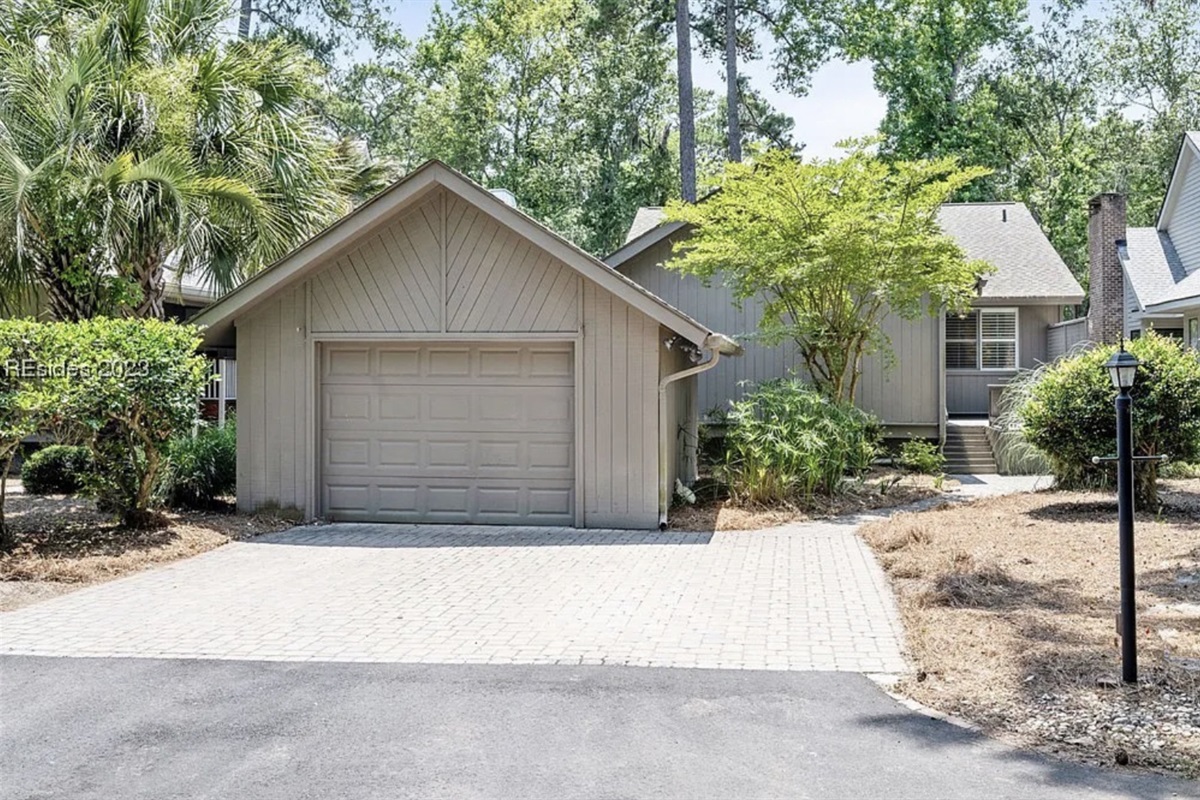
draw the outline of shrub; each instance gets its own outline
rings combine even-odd
[[[101,509],[117,514],[125,525],[140,528],[155,522],[168,441],[189,431],[198,419],[198,397],[208,377],[207,361],[196,352],[199,342],[195,327],[157,320],[95,318],[75,323],[44,324],[37,358],[48,368],[47,375],[38,382],[37,404],[79,424],[86,432],[96,465],[87,482]]]
[[[726,437],[726,459],[721,472],[735,500],[750,503],[777,503],[799,497],[808,498],[818,491],[833,494],[839,487],[844,475],[865,472],[876,456],[881,435],[881,424],[872,416],[850,405],[833,402],[799,380],[781,380],[763,382],[747,397],[732,405]]]
[[[910,439],[902,444],[900,451],[899,462],[902,467],[910,471],[925,474],[935,475],[944,472],[945,457],[936,443],[921,439]]]
[[[24,462],[21,472],[22,483],[26,491],[36,495],[57,494],[75,494],[84,487],[93,466],[92,454],[87,447],[63,445],[51,445],[35,452]]]
[[[1116,350],[1115,346],[1097,347],[1045,367],[1041,376],[1029,389],[1029,395],[1019,410],[1025,437],[1045,455],[1058,482],[1064,488],[1085,488],[1107,485],[1116,474],[1113,464],[1091,465],[1090,457],[1112,455],[1115,449],[1114,391],[1104,364]],[[1173,460],[1193,461],[1200,457],[1200,359],[1178,342],[1150,332],[1129,344],[1129,349],[1141,362],[1133,390],[1133,434],[1135,455],[1169,455]],[[1150,508],[1157,505],[1157,463],[1143,461],[1135,466],[1135,494],[1139,503]]]
[[[221,497],[232,494],[236,487],[236,432],[234,420],[229,419],[224,427],[209,425],[201,426],[194,436],[185,436],[173,439],[168,448],[168,463],[164,483],[164,496],[168,506],[190,508],[210,508],[217,504]]]

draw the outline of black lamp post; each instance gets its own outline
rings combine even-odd
[[[1121,623],[1122,679],[1125,683],[1137,683],[1137,663],[1135,603],[1134,526],[1134,495],[1133,452],[1130,390],[1134,384],[1139,360],[1122,347],[1105,365],[1118,394],[1115,401],[1116,420],[1120,580],[1121,584]]]

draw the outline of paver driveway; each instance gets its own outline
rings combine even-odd
[[[903,671],[898,620],[884,577],[850,521],[805,524],[749,533],[586,531],[563,529],[338,525],[306,527],[227,546],[177,564],[87,589],[0,616],[0,652],[39,655],[450,663],[585,664],[849,671],[889,673]]]

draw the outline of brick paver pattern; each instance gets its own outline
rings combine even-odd
[[[0,652],[57,656],[148,657],[266,660],[532,664],[611,664],[680,667],[903,672],[898,615],[881,571],[850,521],[788,526],[767,531],[700,533],[348,524],[305,527],[225,546],[207,554],[0,615]]]

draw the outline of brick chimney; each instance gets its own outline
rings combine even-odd
[[[1088,245],[1089,267],[1089,290],[1088,337],[1091,342],[1111,344],[1119,342],[1123,335],[1124,311],[1124,284],[1123,271],[1118,255],[1118,245],[1124,245],[1126,237],[1126,199],[1124,195],[1113,193],[1101,193],[1089,200]]]

